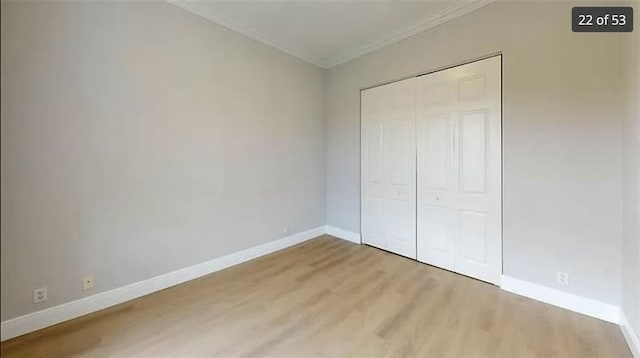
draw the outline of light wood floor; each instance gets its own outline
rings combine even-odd
[[[372,248],[325,236],[273,254],[103,311],[5,342],[1,345],[2,357],[64,357],[71,356],[104,357],[228,357],[243,356],[266,357],[384,357],[631,357],[618,326],[508,293],[493,286]]]

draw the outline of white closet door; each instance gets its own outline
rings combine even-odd
[[[501,272],[502,251],[501,212],[501,60],[500,56],[417,77],[417,198],[417,260],[487,281],[498,285]]]
[[[362,238],[364,243],[408,257],[416,259],[416,210],[415,119],[415,78],[414,78],[362,91],[361,97],[362,131],[361,135],[362,141]]]

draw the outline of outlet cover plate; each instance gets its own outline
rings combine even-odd
[[[47,288],[45,287],[41,287],[43,288],[38,288],[33,290],[33,302],[35,303],[39,303],[47,300],[48,299]]]
[[[569,281],[569,277],[568,273],[564,272],[557,272],[557,282],[560,284],[564,285],[568,285]]]

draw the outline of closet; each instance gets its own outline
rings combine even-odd
[[[361,91],[362,199],[362,240],[366,244],[432,265],[497,284],[502,271],[501,185],[501,56],[490,58]]]

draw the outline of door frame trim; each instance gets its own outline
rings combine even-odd
[[[500,128],[501,132],[500,145],[500,154],[501,158],[500,172],[501,184],[500,197],[501,207],[500,248],[500,275],[504,275],[504,136],[504,60],[504,55],[502,51],[498,51],[493,53],[462,61],[409,75],[389,81],[377,83],[370,86],[360,88],[358,100],[359,110],[359,154],[360,163],[359,167],[360,201],[359,205],[360,237],[360,244],[365,244],[362,235],[362,217],[363,197],[362,193],[363,189],[362,182],[362,161],[363,151],[362,145],[363,141],[362,134],[362,126],[363,122],[362,115],[362,91],[412,78],[413,78],[453,68],[496,57],[500,57]],[[416,194],[417,192],[417,177],[416,179]],[[421,262],[416,259],[414,261]]]
[[[388,81],[384,82],[380,82],[369,86],[360,88],[360,92],[373,88],[397,82],[411,78],[418,77],[429,74],[465,65],[480,61],[494,57],[503,56],[502,50],[497,52],[493,53],[470,59],[453,63],[448,65],[439,67],[405,76]]]

